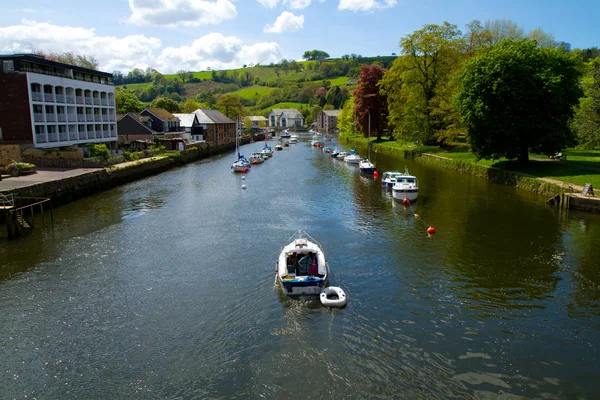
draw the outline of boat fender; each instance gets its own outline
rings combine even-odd
[[[344,291],[340,287],[330,286],[322,289],[320,296],[320,300],[322,305],[329,307],[341,307],[345,306],[346,302],[346,297]],[[331,295],[337,295],[339,299],[330,299],[327,297]]]

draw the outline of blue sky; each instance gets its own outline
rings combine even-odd
[[[467,23],[475,19],[481,20],[508,19],[519,25],[526,33],[538,27],[554,35],[556,40],[568,42],[579,48],[600,46],[600,0],[575,0],[567,3],[554,0],[489,1],[485,0],[423,0],[417,1],[387,0],[108,0],[93,2],[29,0],[25,2],[3,2],[0,6],[0,53],[25,52],[36,49],[54,52],[70,51],[95,55],[104,70],[126,72],[134,67],[153,67],[164,73],[171,73],[181,69],[196,70],[231,68],[259,63],[266,64],[285,58],[300,60],[305,50],[317,49],[326,51],[333,57],[354,53],[365,56],[386,55],[400,52],[398,44],[401,38],[429,23],[440,24],[445,21],[455,24],[462,30]]]

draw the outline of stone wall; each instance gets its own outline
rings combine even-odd
[[[19,162],[22,161],[21,156],[21,150],[20,145],[14,144],[0,144],[0,166],[5,166],[15,161]]]

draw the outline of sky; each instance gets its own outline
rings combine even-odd
[[[569,2],[554,0],[396,0],[109,0],[95,1],[55,0],[29,0],[25,2],[0,2],[0,54],[25,53],[37,50],[48,52],[71,52],[96,56],[102,71],[126,73],[134,68],[154,68],[163,73],[173,73],[182,70],[194,71],[238,68],[244,65],[268,64],[285,59],[301,60],[304,51],[315,49],[326,51],[332,58],[354,53],[364,56],[400,54],[399,40],[428,24],[441,24],[446,21],[465,31],[465,25],[475,19],[480,21],[508,19],[520,26],[526,33],[538,27],[554,35],[556,41],[568,42],[575,48],[600,47],[600,0],[573,0]]]

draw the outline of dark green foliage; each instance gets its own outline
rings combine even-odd
[[[490,159],[506,158],[527,161],[529,151],[545,154],[552,154],[563,149],[573,142],[573,135],[569,127],[569,121],[573,115],[573,107],[578,101],[582,94],[578,81],[579,74],[575,58],[560,49],[539,48],[535,41],[506,39],[483,50],[465,64],[460,80],[463,90],[457,97],[456,105],[463,121],[468,129],[469,141],[473,151],[479,158]]]

